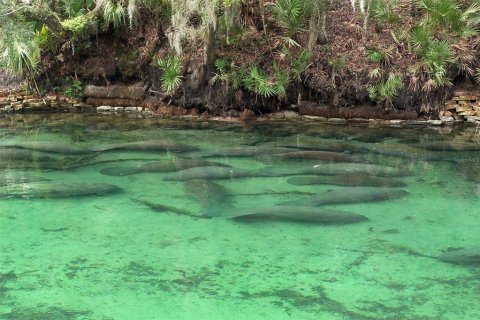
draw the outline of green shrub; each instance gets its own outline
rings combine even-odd
[[[179,57],[173,55],[169,55],[165,57],[158,59],[157,62],[158,67],[163,71],[162,80],[162,88],[167,94],[172,95],[179,88],[182,81],[181,68],[181,61]]]

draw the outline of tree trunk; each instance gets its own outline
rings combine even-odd
[[[309,39],[307,47],[307,51],[311,53],[318,39],[322,43],[326,43],[327,39],[326,24],[326,10],[327,6],[324,0],[313,0],[312,7],[312,14],[309,21]]]

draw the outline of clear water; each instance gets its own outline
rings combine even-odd
[[[175,153],[111,151],[99,155],[91,161],[118,160],[66,170],[14,168],[19,163],[2,160],[3,175],[35,174],[56,181],[112,183],[124,189],[123,193],[89,197],[0,199],[0,319],[295,319],[480,319],[480,266],[440,262],[436,257],[453,249],[480,248],[479,151],[434,152],[438,161],[425,160],[422,148],[414,155],[407,144],[432,141],[465,141],[477,143],[474,129],[377,128],[298,123],[246,124],[190,123],[77,115],[30,116],[0,118],[0,142],[53,141],[83,147],[142,140],[169,139],[196,146],[203,150],[219,150],[239,146],[268,146],[287,143],[314,142],[320,139],[403,150],[409,148],[401,157],[367,154],[370,161],[398,167],[405,166],[413,171],[413,175],[402,178],[409,193],[406,197],[379,202],[331,205],[327,207],[365,215],[370,221],[355,224],[331,225],[300,223],[285,221],[240,222],[220,217],[201,219],[169,212],[157,212],[135,200],[171,206],[196,214],[216,204],[185,192],[184,182],[162,180],[168,173],[143,173],[120,177],[100,174],[100,170],[115,166],[134,167],[149,161],[119,159],[161,159],[177,157]],[[229,210],[272,206],[279,202],[307,197],[299,192],[319,193],[348,187],[325,185],[294,186],[286,182],[287,176],[215,180],[228,194],[220,205],[227,216]],[[315,161],[270,162],[256,158],[218,157],[211,160],[250,170],[280,165],[285,170]]]

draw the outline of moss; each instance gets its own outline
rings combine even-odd
[[[81,15],[76,17],[62,21],[61,24],[62,28],[70,32],[75,36],[78,36],[84,34],[88,28],[92,27],[93,19],[90,17],[85,15]]]

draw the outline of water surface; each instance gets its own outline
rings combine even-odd
[[[474,128],[438,129],[416,128],[381,128],[330,125],[310,123],[231,124],[102,117],[91,115],[33,115],[0,118],[0,144],[16,144],[50,141],[91,150],[128,142],[147,140],[168,140],[197,147],[199,151],[189,153],[116,150],[86,155],[47,154],[54,159],[48,162],[38,160],[43,153],[36,151],[34,160],[24,161],[1,159],[2,177],[36,177],[69,183],[106,183],[121,187],[124,192],[95,196],[57,198],[50,195],[44,198],[25,197],[0,199],[0,319],[353,319],[480,319],[480,266],[448,263],[436,258],[442,254],[461,249],[480,248],[479,149],[453,150],[452,145],[479,145]],[[369,221],[351,224],[330,225],[273,220],[246,222],[227,219],[232,212],[274,206],[282,202],[297,200],[329,191],[352,188],[338,185],[293,185],[286,181],[293,176],[266,176],[211,180],[205,185],[164,179],[172,172],[147,172],[122,176],[105,175],[100,171],[113,167],[134,168],[156,160],[198,157],[208,152],[229,150],[237,147],[263,150],[284,145],[302,147],[323,144],[351,144],[345,154],[361,157],[364,162],[406,169],[412,175],[392,178],[402,180],[409,195],[386,201],[345,204],[330,204],[324,208],[364,215]],[[274,157],[244,157],[218,156],[206,159],[248,171],[293,172],[301,167],[329,163],[323,160],[280,160]],[[441,141],[447,150],[427,150],[422,147]],[[154,205],[174,208],[159,211]]]

